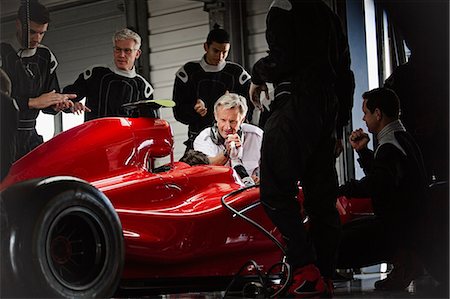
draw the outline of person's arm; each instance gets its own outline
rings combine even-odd
[[[153,100],[154,98],[154,89],[152,85],[143,77],[140,75],[138,75],[141,80],[142,78],[142,80],[144,84],[143,93],[145,97],[145,99],[149,100]]]
[[[54,89],[53,91],[46,93],[41,94],[39,97],[33,98],[29,98],[28,103],[28,109],[42,109],[46,113],[51,114],[55,114],[60,111],[69,108],[73,106],[72,99],[76,98],[76,94],[67,94],[57,93]]]
[[[45,92],[37,97],[29,99],[28,105],[30,109],[41,109],[43,113],[50,114],[57,114],[62,110],[67,109],[73,107],[73,100],[76,96],[72,94],[61,94],[61,91],[56,71],[58,64],[56,58],[53,54],[50,49],[46,48],[47,52],[49,63],[46,70],[42,69],[39,71],[44,72],[48,72],[48,76],[46,78],[46,82],[44,82],[42,86]]]
[[[28,105],[30,109],[41,109],[43,113],[55,115],[61,111],[73,107],[73,99],[77,96],[73,94],[61,94],[59,85],[55,70],[50,75],[46,90],[50,90],[50,92],[44,93],[37,97],[33,98],[29,98]]]
[[[370,140],[369,135],[360,128],[353,131],[348,138],[349,142],[353,149],[357,152],[359,156],[358,161],[361,167],[366,175],[371,172],[371,170],[374,158],[374,154],[372,150],[368,149],[368,144]]]
[[[371,172],[373,166],[374,160],[374,152],[371,150],[367,148],[364,148],[364,149],[357,151],[359,157],[357,160],[360,166],[363,170],[366,175]]]
[[[239,77],[237,81],[238,83],[236,90],[236,93],[246,98],[247,105],[248,107],[248,111],[246,116],[246,120],[250,123],[252,122],[253,111],[255,107],[250,98],[249,93],[251,78],[250,74],[241,66],[239,66]]]
[[[176,104],[173,110],[174,116],[176,120],[184,124],[188,125],[192,123],[198,122],[202,117],[201,112],[197,113],[194,107],[196,106],[197,102],[196,94],[191,85],[189,79],[189,74],[185,70],[186,65],[177,72],[174,84],[173,91],[173,100]]]
[[[194,150],[199,151],[207,155],[211,165],[223,165],[227,162],[229,158],[228,153],[225,147],[221,147],[213,143],[211,139],[207,135],[209,128],[207,128],[198,135],[195,139],[193,143]]]
[[[196,137],[194,144],[194,149],[203,153],[208,156],[209,161],[211,165],[225,165],[229,159],[229,157],[228,153],[225,149],[217,151],[217,147],[215,144],[214,148],[209,144],[205,142],[199,142]],[[216,150],[213,149],[215,148]]]
[[[4,179],[7,175],[12,164],[16,153],[16,149],[15,144],[17,132],[18,122],[18,108],[14,100],[10,97],[6,93],[0,92],[0,138],[2,146],[0,153],[0,181]]]
[[[91,78],[86,76],[86,72],[88,72],[92,75],[95,69],[91,69],[80,74],[73,84],[66,86],[63,90],[63,92],[76,94],[76,98],[73,100],[74,106],[69,109],[65,110],[66,113],[71,112],[76,114],[80,114],[82,112],[92,112],[91,105],[95,107],[95,104],[91,103],[84,105],[80,102],[83,98],[87,97],[88,93],[88,78]]]
[[[357,198],[371,197],[372,182],[371,177],[372,172],[374,163],[374,155],[373,151],[367,148],[367,142],[365,145],[360,147],[355,151],[359,154],[358,162],[363,170],[366,176],[359,180],[352,179],[339,187],[338,195],[344,195],[348,197]],[[354,141],[350,141],[351,144],[356,142]],[[362,139],[358,141],[364,142]]]
[[[392,209],[393,201],[393,196],[398,189],[401,181],[405,174],[402,165],[402,154],[396,147],[391,144],[385,144],[378,149],[376,158],[375,158],[370,172],[362,179],[358,181],[353,180],[339,187],[339,194],[354,198],[363,197],[368,197],[372,198],[374,208],[376,212],[389,213]]]
[[[228,161],[229,160],[228,155],[224,152],[218,152],[220,153],[214,156],[209,156],[208,158],[210,162],[211,165],[225,165]]]
[[[355,180],[353,179],[340,186],[338,191],[338,195],[344,195],[348,197],[360,198],[364,197],[368,197],[371,195],[370,190],[370,178],[369,176],[371,172],[374,158],[373,152],[367,146],[370,140],[368,134],[366,133],[361,129],[354,130],[350,135],[348,139],[351,146],[357,152],[359,156],[358,161],[366,176],[360,180]]]
[[[370,177],[370,184],[369,186],[375,211],[382,211],[382,213],[392,213],[392,206],[403,200],[394,196],[397,194],[402,181],[406,174],[403,162],[405,158],[402,152],[393,145],[388,143],[380,146],[378,149],[374,164]]]
[[[355,82],[354,75],[350,68],[351,61],[349,47],[347,38],[345,34],[341,23],[339,17],[335,15],[335,25],[338,37],[338,48],[336,52],[337,56],[335,68],[337,78],[335,86],[336,94],[339,101],[339,108],[336,126],[337,139],[342,139],[343,133],[343,129],[349,122],[353,105],[353,98],[355,86]]]
[[[252,70],[252,82],[257,85],[261,85],[265,82],[276,82],[284,78],[287,74],[291,74],[293,69],[295,66],[294,59],[296,50],[293,46],[292,39],[293,38],[291,30],[294,23],[291,19],[291,14],[284,10],[273,6],[268,13],[266,25],[266,38],[269,48],[268,56],[262,58],[255,63]]]
[[[78,102],[88,95],[88,83],[86,79],[85,78],[85,71],[78,76],[78,77],[74,83],[67,86],[63,89],[64,94],[65,93],[72,93],[77,95],[77,96],[74,100],[74,102]],[[90,70],[91,72],[94,70]]]
[[[269,100],[268,88],[265,82],[276,82],[282,79],[288,74],[290,74],[295,66],[294,60],[295,56],[294,51],[296,50],[292,43],[292,34],[291,30],[293,22],[290,13],[282,9],[273,6],[269,11],[266,23],[266,38],[269,48],[268,56],[262,58],[255,63],[252,70],[251,84],[249,92],[250,99],[257,109],[263,110],[260,99],[261,93],[264,92],[267,100]]]
[[[344,185],[339,186],[338,191],[338,196],[345,196],[348,198],[366,198],[371,196],[370,191],[369,185],[369,181],[367,177],[365,177],[359,180],[352,179],[344,184]]]

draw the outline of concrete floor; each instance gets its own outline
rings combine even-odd
[[[387,276],[386,273],[366,273],[362,274],[354,275],[352,280],[344,281],[335,281],[334,286],[334,298],[419,298],[448,298],[448,290],[443,290],[436,288],[437,284],[432,278],[425,276],[411,283],[409,287],[404,291],[378,291],[374,289],[374,282]],[[166,294],[147,298],[170,299],[210,299],[223,298],[224,292],[200,292],[198,293]],[[228,296],[225,298],[244,298],[237,294],[233,294],[233,296]]]
[[[360,274],[354,276],[353,280],[347,281],[340,281],[335,282],[335,297],[338,298],[447,298],[449,297],[440,293],[444,292],[437,288],[437,284],[430,276],[424,276],[411,283],[405,291],[379,291],[374,289],[374,283],[378,280],[382,279],[386,277],[386,273],[375,273],[371,274]]]

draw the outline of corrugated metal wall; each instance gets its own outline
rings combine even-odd
[[[256,61],[262,57],[267,55],[266,50],[267,52],[268,48],[265,37],[265,30],[266,28],[265,21],[268,10],[272,0],[254,0],[250,1],[246,1],[247,19],[246,17],[247,22],[248,38],[247,36],[248,48],[248,61],[249,63],[248,68],[250,69]]]
[[[62,87],[74,82],[77,77],[83,70],[92,65],[99,64],[113,64],[112,37],[115,31],[126,26],[126,22],[123,9],[123,4],[121,0],[103,0],[58,11],[51,13],[51,22],[48,33],[45,38],[45,43],[51,45],[52,50],[60,62],[58,69],[58,75],[60,83]]]
[[[149,18],[148,22],[149,32],[151,76],[152,85],[155,89],[154,98],[172,98],[173,86],[176,71],[188,61],[199,60],[204,53],[203,44],[209,31],[209,17],[207,12],[203,11],[203,2],[184,0],[148,0]],[[173,116],[172,109],[163,108],[161,111],[161,117],[169,121],[171,124],[175,140],[175,159],[179,159],[184,152],[185,148],[183,142],[187,137],[187,126],[176,121]]]
[[[120,0],[102,0],[61,10],[51,13],[52,24],[50,24],[49,33],[45,38],[46,44],[50,45],[59,62],[58,72],[58,76],[61,88],[73,83],[77,78],[79,74],[92,65],[113,65],[112,41],[112,37],[115,31],[126,26],[123,2]],[[84,119],[84,115],[76,115],[63,113],[63,129],[66,130],[76,125],[83,123]]]

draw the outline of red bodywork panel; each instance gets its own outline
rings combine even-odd
[[[33,178],[53,176],[73,176],[83,179],[99,189],[108,197],[118,214],[122,225],[126,251],[123,279],[145,279],[220,276],[233,276],[244,263],[253,258],[265,270],[280,260],[281,251],[272,241],[251,225],[222,207],[221,197],[241,187],[234,181],[231,168],[205,165],[192,167],[182,162],[175,162],[169,171],[153,173],[149,166],[153,158],[173,156],[173,136],[169,125],[165,120],[146,118],[104,118],[91,121],[64,132],[38,147],[15,163],[0,187],[0,191],[15,183]],[[263,226],[281,241],[280,235],[259,204],[259,188],[252,188],[228,199],[235,209],[241,209],[255,205],[244,214]],[[371,211],[369,198],[357,207],[345,198],[339,198],[338,209],[344,222]]]

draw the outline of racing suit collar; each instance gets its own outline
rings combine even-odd
[[[127,71],[125,71],[117,68],[115,64],[113,62],[113,66],[109,68],[113,71],[113,72],[121,76],[128,77],[128,78],[132,78],[136,77],[137,73],[136,75],[135,65],[131,70]]]
[[[17,49],[16,54],[21,58],[27,57],[31,57],[36,54],[37,48],[33,48],[31,49],[25,48],[20,44],[18,40],[14,40],[13,45],[14,48]]]
[[[402,153],[406,155],[405,151],[396,139],[395,132],[405,132],[406,130],[401,121],[400,120],[396,120],[386,125],[377,135],[378,145],[375,152],[375,156],[376,156],[381,145],[389,143],[393,145],[399,149]]]
[[[207,63],[205,59],[205,54],[201,59],[199,63],[200,63],[200,65],[205,72],[217,72],[222,71],[226,64],[226,61],[224,61],[220,63],[217,65],[211,65]]]

